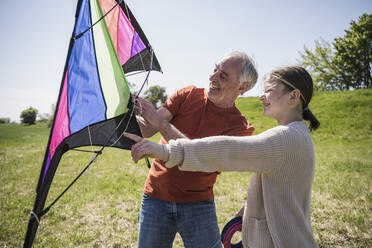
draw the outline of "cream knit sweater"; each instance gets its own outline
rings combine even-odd
[[[310,219],[311,191],[315,165],[313,141],[304,121],[297,121],[284,126],[277,126],[258,135],[245,137],[218,136],[192,140],[182,139],[170,141],[166,146],[169,156],[166,166],[171,167],[179,165],[180,170],[213,172],[214,171],[252,171],[243,218],[242,238],[244,247],[271,247],[296,248],[317,247],[313,237]]]

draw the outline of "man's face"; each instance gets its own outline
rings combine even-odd
[[[241,66],[238,62],[231,58],[229,58],[222,61],[218,64],[216,64],[213,74],[210,77],[210,82],[208,91],[207,95],[209,100],[219,107],[227,108],[233,106],[236,99],[242,92],[238,79],[241,71]]]

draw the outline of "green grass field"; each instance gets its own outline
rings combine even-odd
[[[316,169],[312,197],[312,224],[316,240],[320,247],[372,247],[372,90],[358,90],[349,92],[317,92],[310,107],[321,123],[321,128],[313,133],[316,155]],[[34,243],[34,247],[136,247],[138,223],[137,219],[143,186],[148,170],[144,161],[136,165],[131,161],[129,152],[112,148],[105,149],[103,154],[80,179],[56,204],[43,218]],[[33,206],[35,191],[49,133],[49,129],[42,125],[27,126],[17,125],[0,125],[0,247],[22,247],[30,212]],[[250,173],[229,172],[220,174],[215,187],[215,197],[220,229],[243,206],[249,181]],[[69,151],[63,158],[59,166],[48,197],[47,205],[57,197],[91,159],[89,154]],[[242,113],[256,126],[256,134],[276,125],[275,121],[262,116],[262,107],[258,98],[239,98],[237,104]],[[183,247],[181,239],[177,236],[174,247]],[[156,142],[159,136],[152,138]]]

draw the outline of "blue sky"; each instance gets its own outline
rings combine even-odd
[[[166,87],[168,95],[177,89],[192,84],[201,87],[207,87],[209,75],[217,61],[228,51],[241,50],[252,56],[256,62],[260,80],[255,87],[244,96],[257,96],[262,88],[262,78],[264,73],[275,67],[296,63],[305,44],[309,48],[314,48],[314,41],[322,38],[328,41],[344,35],[344,30],[348,28],[351,20],[356,20],[362,13],[372,13],[372,0],[314,0],[310,1],[280,0],[232,0],[228,1],[216,0],[190,0],[186,1],[154,0],[128,0],[127,3],[147,36],[155,51],[164,73],[152,72],[149,85],[159,85]],[[3,33],[0,37],[0,51],[2,62],[0,69],[0,117],[10,117],[12,121],[18,121],[21,111],[31,106],[39,110],[39,113],[50,113],[52,104],[56,103],[66,57],[69,40],[73,29],[76,0],[51,1],[34,0],[30,1],[22,0],[18,1],[2,0],[0,4],[0,29]],[[128,80],[137,85],[142,83],[143,77],[133,77]]]

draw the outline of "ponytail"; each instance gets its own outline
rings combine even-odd
[[[304,120],[306,120],[310,121],[310,123],[309,127],[310,131],[312,131],[318,129],[320,125],[320,123],[316,117],[315,117],[311,111],[308,106],[307,106],[303,108],[303,116]]]

